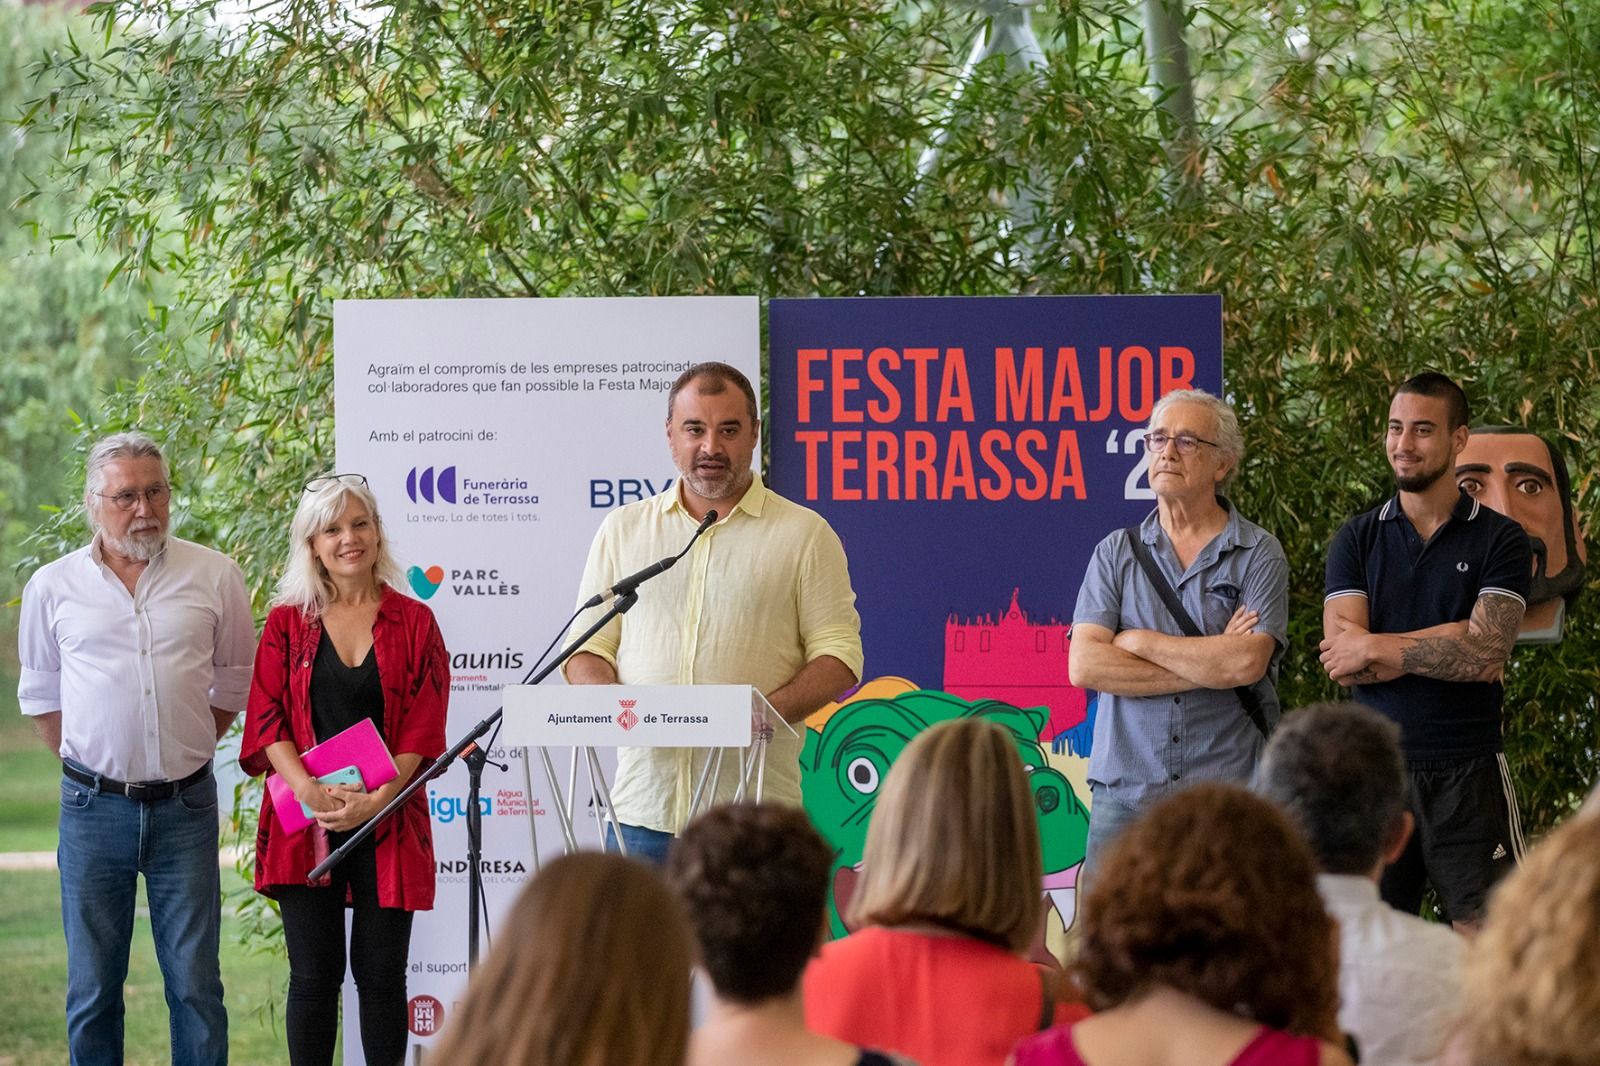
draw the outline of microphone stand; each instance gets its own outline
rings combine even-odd
[[[443,774],[459,758],[463,758],[469,772],[469,800],[466,819],[469,878],[468,960],[470,969],[475,968],[479,953],[479,919],[483,893],[481,863],[482,839],[481,815],[478,803],[483,766],[490,761],[487,753],[476,743],[502,719],[504,711],[503,705],[471,728],[458,742],[422,771],[376,815],[352,834],[348,840],[309,872],[306,882],[313,883],[342,861],[423,787]],[[636,588],[617,596],[603,615],[536,674],[525,675],[522,684],[539,684],[615,617],[625,613],[637,603],[638,593]]]
[[[344,843],[313,868],[306,877],[311,885],[344,859],[429,782],[441,776],[457,758],[464,758],[470,776],[466,824],[469,870],[468,969],[475,968],[479,952],[479,920],[482,903],[482,877],[481,866],[482,832],[479,804],[482,769],[490,761],[486,752],[476,743],[503,718],[503,706],[471,728],[465,736],[420,773],[403,790]],[[683,549],[676,555],[665,558],[621,580],[583,604],[583,610],[601,604],[608,595],[614,597],[606,612],[541,670],[530,669],[520,684],[539,684],[614,618],[624,614],[638,602],[638,586],[668,569],[686,555],[700,535],[716,522],[718,516],[715,510],[708,511]],[[504,771],[504,764],[493,763]]]

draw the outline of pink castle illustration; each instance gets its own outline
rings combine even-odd
[[[1009,607],[996,621],[988,615],[962,621],[952,613],[945,625],[944,690],[965,700],[997,699],[1018,707],[1047,707],[1050,715],[1039,739],[1046,744],[1083,723],[1087,714],[1087,692],[1070,684],[1068,669],[1069,635],[1070,625],[1052,617],[1049,621],[1033,622],[1019,604],[1020,589],[1014,588]]]

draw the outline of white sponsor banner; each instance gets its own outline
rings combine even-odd
[[[757,719],[754,689],[747,685],[653,686],[576,686],[557,689],[518,685],[504,689],[508,742],[530,746],[749,747]]]
[[[453,678],[448,737],[451,743],[499,707],[502,687],[520,682],[571,614],[590,539],[608,509],[662,491],[677,478],[665,441],[666,396],[673,380],[692,363],[715,359],[737,366],[759,387],[759,310],[755,297],[341,301],[334,306],[337,470],[367,476],[410,592],[434,609],[450,654]],[[464,989],[467,952],[466,770],[459,764],[426,788],[433,821],[438,891],[434,911],[419,913],[414,924],[408,982],[413,1061],[449,1019]],[[528,776],[523,751],[502,737],[486,746],[496,766],[486,767],[480,799],[487,920],[481,950],[486,956],[500,918],[534,868],[533,833],[543,860],[562,850],[552,791],[536,759]],[[573,808],[580,845],[599,846],[600,821],[567,750],[552,752],[563,795],[580,788]],[[344,1062],[363,1062],[353,987],[346,987]]]

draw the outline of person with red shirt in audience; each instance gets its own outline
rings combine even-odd
[[[1158,803],[1114,841],[1083,902],[1081,951],[1071,970],[1095,1015],[1022,1041],[1010,1062],[1015,1066],[1352,1066],[1338,1028],[1337,931],[1318,894],[1313,855],[1283,814],[1268,801],[1232,784],[1202,783]]]
[[[309,870],[395,798],[422,765],[443,753],[449,689],[449,656],[430,609],[395,590],[400,577],[365,477],[343,473],[309,481],[291,525],[289,559],[257,650],[240,759],[246,773],[278,772],[317,819],[314,826],[287,834],[265,799],[257,834],[255,887],[279,902],[290,966],[285,1020],[290,1062],[296,1066],[331,1064],[337,1035],[340,991],[346,968],[346,907],[354,911],[349,937],[349,961],[359,995],[361,1045],[371,1066],[393,1066],[404,1058],[407,1043],[406,972],[413,911],[432,909],[435,889],[435,868],[427,799],[420,791],[315,886],[306,884]],[[399,776],[371,792],[321,783],[307,773],[300,755],[364,719],[371,719],[393,757]]]
[[[889,770],[868,830],[861,879],[850,905],[852,935],[825,945],[803,981],[806,1021],[812,1029],[851,1043],[906,1055],[928,1066],[999,1066],[1020,1037],[1083,1013],[1082,1005],[1065,1001],[1059,972],[1036,966],[1025,957],[1042,920],[1042,860],[1034,797],[1012,735],[991,721],[969,718],[939,724],[918,735]]]

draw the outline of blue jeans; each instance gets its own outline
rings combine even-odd
[[[675,838],[672,834],[643,827],[620,823],[623,839],[629,857],[638,859],[659,868],[665,866],[670,847]],[[606,822],[606,851],[618,852],[615,830]]]
[[[1097,862],[1103,860],[1105,853],[1117,836],[1138,819],[1142,812],[1137,808],[1111,798],[1102,787],[1091,785],[1091,800],[1085,861],[1080,874],[1080,894],[1084,886],[1082,879],[1090,877]]]
[[[169,1010],[172,1062],[192,1066],[227,1063],[228,1037],[219,962],[220,908],[217,784],[210,776],[171,798],[145,804],[62,777],[58,856],[63,920],[68,954],[67,1027],[71,1063],[80,1066],[123,1063],[124,985],[127,976],[138,876],[144,874],[155,948]]]

